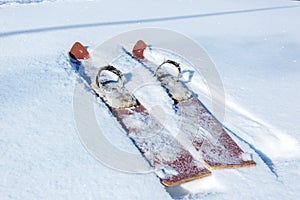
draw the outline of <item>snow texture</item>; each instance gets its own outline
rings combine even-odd
[[[299,63],[300,53],[300,15],[300,1],[266,0],[176,1],[106,1],[62,1],[22,4],[0,1],[0,88],[0,199],[170,199],[299,199],[300,138],[299,131],[300,95],[299,91],[300,79]],[[201,45],[213,60],[222,79],[226,96],[226,117],[223,123],[241,148],[252,155],[257,163],[257,167],[215,171],[212,176],[176,187],[164,188],[154,174],[137,175],[124,173],[109,168],[96,161],[83,147],[76,132],[72,104],[74,86],[77,76],[68,62],[67,53],[73,43],[78,40],[91,48],[122,32],[145,27],[166,28],[183,33]],[[95,111],[100,119],[106,124],[107,136],[113,144],[129,150],[134,147],[114,122],[110,125],[111,116],[105,107],[99,100],[95,99]],[[160,108],[166,115],[161,119],[170,130],[176,118],[170,105],[170,100],[157,85],[153,84],[151,93],[156,99],[146,108]],[[200,76],[195,75],[188,84],[210,110],[211,100],[207,89]],[[151,94],[138,90],[139,95],[147,97]],[[189,78],[189,73],[183,73],[184,78]],[[190,70],[187,64],[183,65],[186,70]],[[148,103],[146,97],[142,102]]]
[[[12,5],[16,3],[21,4],[26,4],[35,3],[39,3],[45,1],[45,2],[48,1],[52,1],[52,2],[56,0],[1,0],[0,3],[0,5],[6,4],[10,4]]]

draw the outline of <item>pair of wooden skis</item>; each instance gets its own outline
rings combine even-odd
[[[181,70],[180,64],[172,60],[167,60],[158,66],[145,58],[144,51],[148,46],[141,40],[136,43],[130,54],[131,58],[142,64],[153,72],[162,86],[173,100],[174,104],[178,110],[180,110],[179,114],[183,120],[181,130],[188,140],[190,140],[198,154],[196,158],[174,137],[170,133],[160,122],[153,117],[134,95],[129,92],[124,84],[124,77],[121,71],[111,65],[100,68],[96,77],[91,77],[91,87],[107,106],[127,133],[141,153],[153,168],[159,169],[163,172],[158,174],[162,184],[166,186],[172,186],[211,175],[211,170],[227,168],[234,168],[248,166],[254,166],[255,162],[237,145],[223,127],[198,99],[194,96],[192,91],[180,80]],[[76,41],[69,53],[72,62],[79,64],[81,60],[90,59],[90,55],[86,48]],[[165,68],[166,64],[174,67],[178,72],[177,76],[170,75]],[[111,81],[104,74],[109,71],[119,78],[117,81]]]

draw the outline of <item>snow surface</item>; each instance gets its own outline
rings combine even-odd
[[[299,199],[300,181],[300,146],[300,122],[299,90],[300,80],[299,61],[300,55],[300,5],[298,1],[272,0],[235,1],[227,0],[203,2],[199,1],[135,1],[91,1],[77,0],[39,1],[18,1],[0,1],[0,88],[0,199],[170,199],[174,198],[193,199]],[[67,53],[73,43],[78,40],[84,44],[93,47],[122,32],[145,27],[165,28],[180,32],[188,36],[204,47],[215,64],[224,84],[226,99],[226,119],[224,123],[232,132],[233,137],[243,149],[252,154],[257,163],[257,167],[215,171],[212,176],[176,187],[164,188],[154,174],[127,174],[109,168],[96,161],[83,147],[77,134],[73,114],[73,91],[77,76],[67,61]],[[105,128],[113,133],[107,136],[110,141],[116,145],[134,151],[130,142],[116,124],[113,123]],[[194,80],[189,86],[199,94],[200,99],[210,108],[211,104],[207,90],[200,85],[201,81]],[[104,124],[110,124],[110,115],[99,100],[95,99],[95,110],[98,118],[106,120]],[[164,107],[170,101],[166,96],[159,107]],[[172,108],[166,107],[165,113],[169,113]]]
[[[13,5],[16,4],[24,4],[35,3],[39,3],[45,1],[52,1],[52,2],[56,0],[1,0],[0,3],[0,5],[5,4]]]

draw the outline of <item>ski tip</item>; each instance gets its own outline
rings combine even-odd
[[[72,47],[69,53],[70,53],[70,54],[74,59],[79,60],[84,59],[88,59],[90,56],[86,48],[79,42],[75,42]]]
[[[133,56],[138,59],[144,59],[144,51],[147,47],[146,43],[142,40],[138,40],[140,41],[137,41],[132,51]]]

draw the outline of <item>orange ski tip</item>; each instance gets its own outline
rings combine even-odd
[[[88,59],[90,56],[86,48],[79,42],[75,42],[72,47],[70,51],[70,53],[74,58],[78,60],[83,59]]]
[[[142,40],[138,40],[133,48],[132,53],[135,58],[140,59],[144,59],[144,51],[147,47],[146,43]]]

